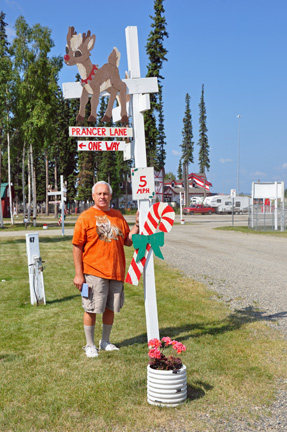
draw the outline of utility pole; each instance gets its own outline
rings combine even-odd
[[[237,192],[239,196],[239,175],[240,153],[240,118],[243,117],[239,114],[238,116],[237,114],[238,122],[238,152],[237,169]]]

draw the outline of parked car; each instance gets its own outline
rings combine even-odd
[[[216,208],[212,207],[206,207],[202,205],[193,205],[195,206],[188,207],[184,207],[182,210],[183,214],[186,215],[191,214],[189,215],[196,214],[210,214],[215,213]]]

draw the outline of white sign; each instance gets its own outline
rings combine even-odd
[[[125,141],[78,141],[78,151],[124,151],[126,146],[126,145]]]
[[[231,198],[235,198],[236,196],[236,189],[231,189],[230,196]]]
[[[102,138],[109,137],[115,137],[119,138],[120,137],[125,138],[134,136],[133,135],[133,129],[131,128],[121,127],[117,128],[107,127],[79,127],[75,126],[77,127],[69,127],[69,136],[72,137],[98,137]]]
[[[143,168],[131,168],[132,180],[132,192],[133,200],[141,200],[152,199],[155,195],[154,171],[154,167],[147,167]]]
[[[268,198],[273,200],[278,199],[280,199],[283,203],[284,199],[284,188],[285,190],[284,182],[253,182],[252,185],[252,197],[256,199],[261,199]]]

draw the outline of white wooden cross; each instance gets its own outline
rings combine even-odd
[[[140,73],[140,68],[137,27],[130,26],[125,29],[127,50],[128,68],[129,79],[122,80],[127,84],[127,91],[131,96],[131,105],[133,129],[134,152],[135,168],[143,168],[147,167],[146,149],[145,142],[144,118],[143,113],[150,108],[149,94],[158,92],[158,85],[157,78],[141,78]],[[153,254],[150,251],[143,271],[145,310],[146,316],[147,336],[148,340],[155,338],[159,338],[159,331],[157,307],[156,296],[154,266]],[[81,97],[82,88],[80,83],[63,83],[63,93],[65,99]],[[150,208],[150,203],[148,199],[139,201],[139,212],[140,232],[141,232]],[[119,109],[114,107],[113,114],[113,121],[119,121]],[[103,92],[100,96],[108,96],[108,92]]]
[[[64,236],[64,221],[65,207],[65,203],[66,199],[65,194],[67,191],[67,190],[64,184],[63,175],[60,176],[61,190],[59,191],[52,191],[48,192],[48,196],[55,196],[60,195],[61,197],[61,212],[62,224],[61,222],[62,228],[62,236]]]

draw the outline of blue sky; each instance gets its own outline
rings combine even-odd
[[[210,170],[206,177],[213,183],[212,192],[229,193],[231,189],[237,189],[238,163],[238,147],[239,151],[239,192],[251,193],[252,181],[284,181],[287,187],[287,129],[286,125],[287,89],[286,81],[287,61],[287,0],[166,0],[164,4],[169,38],[164,42],[169,54],[163,69],[164,112],[167,147],[166,171],[176,174],[180,157],[186,92],[190,94],[194,141],[194,161],[188,171],[198,173],[198,124],[201,89],[204,83],[207,117],[208,137],[210,148]],[[125,27],[138,26],[141,74],[145,76],[147,68],[146,43],[151,28],[154,0],[120,0],[81,2],[74,0],[43,1],[39,0],[0,0],[0,9],[6,13],[7,33],[11,42],[15,33],[13,28],[17,18],[22,14],[30,26],[38,23],[51,29],[54,42],[53,55],[65,55],[67,27],[73,25],[78,33],[90,30],[96,34],[96,43],[90,59],[98,65],[105,63],[113,46],[117,46],[121,54],[120,73],[123,78],[127,67],[125,37]],[[60,74],[60,83],[74,80],[76,68],[64,66]]]

